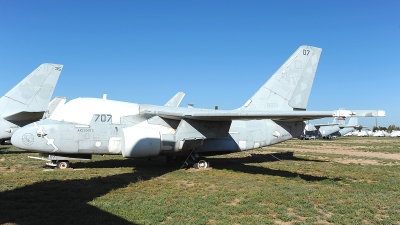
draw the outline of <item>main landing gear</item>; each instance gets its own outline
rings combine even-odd
[[[192,152],[187,158],[181,168],[185,167],[186,166],[193,165],[193,168],[198,169],[205,169],[210,168],[210,163],[206,158],[201,156],[201,155]]]
[[[206,160],[207,159],[203,157],[199,157],[195,159],[193,166],[193,168],[198,169],[206,169],[210,167],[210,163]]]

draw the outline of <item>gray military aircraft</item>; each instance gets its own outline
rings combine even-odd
[[[124,157],[131,158],[149,158],[161,156],[173,157],[177,156],[186,157],[195,168],[206,168],[211,166],[204,156],[230,153],[258,148],[282,142],[297,137],[302,133],[305,126],[304,121],[319,118],[341,116],[384,116],[386,112],[379,110],[363,110],[305,111],[322,49],[310,46],[300,46],[290,57],[256,93],[240,108],[233,110],[224,110],[189,108],[178,107],[184,93],[179,93],[164,106],[131,103],[93,98],[80,98],[69,101],[47,119],[29,124],[15,133],[12,138],[12,144],[22,149],[40,153],[40,159],[49,161],[48,165],[66,168],[70,166],[69,160],[91,159],[92,154],[120,154]]]
[[[41,119],[48,107],[49,102],[63,67],[63,65],[46,63],[41,65],[3,96],[0,99],[0,141],[3,145],[5,141],[10,140],[12,135],[21,127]]]
[[[358,120],[358,118],[356,117],[351,117],[349,120],[347,125],[345,125],[341,126],[341,128],[339,132],[340,134],[340,136],[344,136],[344,135],[353,131],[358,127],[359,127]]]
[[[339,133],[338,135],[342,136],[343,135],[354,130],[358,125],[358,121],[357,117],[351,117],[348,123],[349,124],[344,124],[345,122],[345,118],[343,117],[335,117],[332,123],[322,124],[314,124],[308,123],[305,128],[303,136],[301,136],[301,139],[308,139],[305,137],[312,135],[317,138],[330,139],[333,137],[333,134]]]

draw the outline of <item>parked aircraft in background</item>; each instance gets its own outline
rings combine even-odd
[[[363,130],[359,131],[357,135],[355,136],[362,137],[372,137],[374,134],[375,133],[371,130],[367,128],[363,127]]]
[[[80,98],[69,101],[48,118],[28,125],[16,132],[12,138],[12,144],[22,149],[40,153],[41,159],[49,161],[49,165],[65,168],[69,167],[69,160],[78,159],[90,159],[92,154],[121,154],[125,157],[132,158],[149,158],[161,156],[174,157],[183,157],[190,160],[195,168],[207,168],[210,164],[203,156],[223,154],[253,149],[279,143],[299,136],[303,131],[306,120],[328,117],[345,116],[384,116],[386,112],[379,110],[363,110],[305,111],[308,101],[321,52],[320,48],[309,46],[301,46],[292,55],[254,95],[240,108],[233,110],[218,110],[177,107],[180,101],[171,100],[164,106],[139,104],[92,98]]]
[[[367,130],[361,130],[357,135],[357,137],[366,137],[370,136],[370,132]]]
[[[400,131],[392,131],[390,135],[390,137],[400,137]]]
[[[374,132],[368,129],[360,131],[356,130],[345,135],[345,136],[349,136],[366,137],[400,137],[400,131],[393,131],[390,133],[384,130],[378,130]]]
[[[55,111],[63,106],[66,102],[66,98],[64,97],[55,97],[48,105],[47,109],[44,114],[42,119],[46,119],[50,117],[50,115],[54,113],[54,111]]]
[[[49,102],[63,67],[63,65],[46,63],[41,65],[3,96],[0,99],[0,140],[1,144],[4,144],[6,140],[10,140],[12,135],[21,127],[28,124],[41,119],[48,107]]]
[[[378,130],[374,132],[372,136],[375,137],[389,137],[391,134],[383,130]]]
[[[340,130],[340,126],[337,124],[315,124],[317,125],[313,125],[318,128],[319,134],[319,136],[323,138],[324,139],[329,139],[331,138],[331,134],[338,132]],[[334,121],[335,123],[335,119],[336,119],[335,117]]]
[[[357,127],[359,127],[358,121],[358,117],[351,117],[349,120],[348,124],[346,125],[341,125],[340,128],[341,128],[339,132],[341,136],[343,136],[349,133],[354,131]]]
[[[314,137],[319,138],[321,137],[325,139],[330,139],[335,136],[339,136],[343,135],[352,131],[357,127],[358,127],[358,121],[357,117],[351,117],[348,123],[349,124],[345,124],[345,118],[343,117],[335,117],[332,123],[322,124],[314,124],[314,125],[310,123],[307,124],[304,130],[304,134],[299,138],[302,139],[310,139],[305,137],[310,136],[316,136]]]

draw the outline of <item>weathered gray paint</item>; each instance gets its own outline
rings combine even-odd
[[[0,141],[10,139],[13,133],[21,127],[34,121],[36,121],[42,118],[44,113],[47,109],[49,102],[63,67],[63,65],[46,63],[41,65],[26,77],[3,96],[0,99]]]
[[[12,143],[22,149],[55,155],[68,153],[73,154],[121,154],[125,157],[156,157],[160,155],[188,155],[192,150],[202,155],[219,154],[253,149],[279,143],[300,135],[305,127],[305,120],[327,117],[356,115],[363,116],[384,115],[384,112],[370,111],[357,112],[349,110],[321,111],[305,111],[319,59],[321,53],[321,49],[309,46],[301,46],[253,96],[243,107],[235,110],[217,110],[177,107],[181,101],[184,94],[180,92],[163,106],[159,106],[120,102],[103,99],[75,99],[66,104],[64,108],[70,105],[74,110],[68,111],[64,118],[53,116],[48,119],[28,125],[13,135]],[[99,114],[105,118],[98,121]],[[77,123],[71,121],[82,121]],[[108,120],[110,115],[112,119]]]

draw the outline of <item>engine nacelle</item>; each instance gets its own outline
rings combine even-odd
[[[134,126],[128,127],[123,129],[123,139],[122,154],[124,157],[131,158],[154,157],[159,156],[161,149],[161,143],[160,126],[156,125],[148,124],[146,121],[141,123]]]

